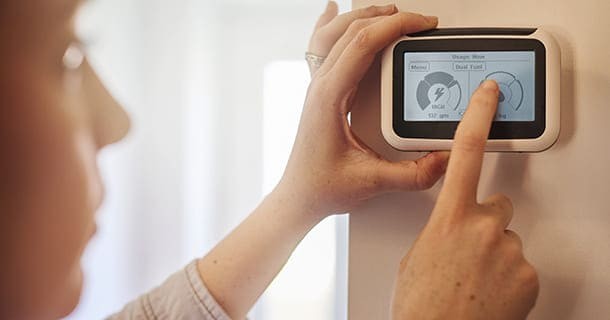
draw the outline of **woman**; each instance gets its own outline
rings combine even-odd
[[[96,155],[104,147],[122,139],[129,130],[129,120],[123,109],[109,95],[87,62],[74,34],[73,18],[80,0],[7,0],[0,4],[1,81],[2,113],[0,127],[2,184],[0,191],[0,246],[2,257],[0,300],[0,319],[55,319],[69,314],[78,303],[83,280],[80,260],[86,245],[95,232],[94,214],[103,200],[103,190],[96,163]],[[161,286],[128,305],[112,318],[163,319],[242,319],[284,264],[296,246],[309,230],[328,215],[348,211],[363,201],[384,192],[399,190],[420,190],[430,187],[445,173],[449,153],[432,153],[418,160],[394,163],[379,157],[351,132],[347,117],[360,81],[380,50],[400,35],[432,28],[437,25],[437,18],[408,13],[398,13],[394,6],[373,7],[337,16],[336,4],[331,2],[317,24],[310,50],[313,55],[325,57],[322,64],[312,63],[313,80],[306,100],[298,133],[290,159],[281,181],[250,216],[208,254],[172,276]],[[433,263],[417,252],[435,252],[430,242],[419,242],[403,262],[396,293],[394,313],[397,318],[416,314],[431,303],[423,303],[431,275],[419,272],[416,280],[411,269]],[[490,274],[483,283],[498,279],[492,277],[506,271],[500,267],[471,263],[459,264],[446,254],[447,263],[461,271],[475,267]],[[479,105],[492,105],[497,96],[497,89],[481,90]],[[445,295],[465,315],[473,314],[452,291]],[[517,310],[527,313],[536,297],[530,291]],[[467,136],[485,138],[485,122],[490,123],[489,108],[483,126]],[[498,212],[508,211],[505,198],[490,201]],[[525,260],[512,260],[506,266],[517,266],[531,273]],[[426,227],[422,236],[434,234],[440,224]],[[479,290],[477,282],[463,280],[464,287]],[[511,298],[524,290],[499,290]],[[439,201],[440,211],[459,209]],[[461,227],[453,236],[471,234]],[[449,308],[439,308],[439,312],[455,312]],[[416,292],[422,293],[418,297],[406,299]],[[474,152],[474,160],[483,155]],[[505,251],[495,249],[494,256]]]

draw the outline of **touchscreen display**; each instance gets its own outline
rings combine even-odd
[[[484,80],[489,79],[495,80],[500,88],[498,111],[494,121],[521,122],[528,122],[535,121],[535,51],[486,51],[468,52],[404,52],[404,121],[459,121],[462,117],[472,94]]]

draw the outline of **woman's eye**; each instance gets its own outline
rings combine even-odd
[[[85,58],[85,53],[82,44],[78,42],[72,42],[68,47],[65,52],[63,56],[63,66],[68,70],[77,70],[81,67],[84,62]]]

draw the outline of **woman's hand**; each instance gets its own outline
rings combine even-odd
[[[393,319],[525,319],[535,303],[538,291],[538,281],[535,269],[524,258],[521,240],[517,234],[506,229],[512,219],[513,209],[510,199],[502,195],[492,196],[482,203],[477,203],[477,190],[485,146],[498,101],[498,85],[488,80],[475,93],[456,134],[450,163],[444,185],[429,221],[413,247],[401,263],[393,304]]]
[[[427,17],[417,14],[404,12],[396,13],[394,6],[384,7],[372,7],[336,16],[336,7],[332,2],[321,18],[313,37],[310,52],[328,56],[319,70],[313,70],[314,76],[307,95],[296,140],[284,175],[276,190],[286,198],[302,205],[309,213],[321,219],[330,214],[346,212],[367,199],[385,192],[400,190],[420,190],[429,188],[444,174],[449,154],[445,152],[432,153],[415,161],[391,162],[381,157],[362,142],[352,131],[348,119],[360,83],[379,52],[402,35],[436,27],[438,20],[434,17]]]
[[[357,205],[360,201],[390,190],[414,190],[428,188],[445,172],[448,153],[433,153],[419,160],[393,163],[381,158],[362,143],[352,132],[347,119],[358,86],[378,52],[402,35],[436,26],[436,19],[410,13],[392,13],[396,10],[374,8],[336,16],[336,5],[331,4],[319,26],[317,34],[312,41],[312,49],[329,50],[315,52],[328,56],[324,64],[316,72],[306,100],[297,137],[288,165],[278,186],[257,208],[254,212],[198,263],[198,270],[208,289],[232,319],[243,319],[251,307],[284,265],[296,246],[317,223],[328,214],[344,212]],[[324,27],[329,33],[321,32]]]

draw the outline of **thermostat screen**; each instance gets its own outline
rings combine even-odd
[[[404,52],[404,60],[404,121],[460,121],[469,103],[471,96],[483,80],[490,79],[495,80],[500,88],[498,110],[494,121],[527,122],[535,120],[535,51],[489,51],[463,52]]]

